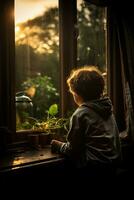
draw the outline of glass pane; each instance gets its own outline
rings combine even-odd
[[[50,105],[55,104],[55,103],[59,105],[59,44],[59,27],[58,0],[21,0],[15,0],[15,33],[16,55],[16,129],[19,130],[25,129],[29,129],[36,120],[40,120],[44,119],[47,115],[47,111]]]
[[[78,39],[77,44],[78,48],[77,65],[80,66],[87,65],[91,65],[98,66],[98,67],[102,72],[104,75],[106,80],[106,12],[105,8],[102,7],[98,7],[92,4],[86,3],[85,4],[83,0],[77,0],[77,11],[78,31]]]

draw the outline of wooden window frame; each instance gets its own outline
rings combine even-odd
[[[7,136],[9,143],[14,143],[16,140],[16,117],[15,94],[15,34],[14,11],[14,7],[15,5],[14,0],[9,0],[0,2],[0,25],[1,23],[0,30],[0,97],[1,95],[0,102],[0,127],[4,127],[13,134]],[[70,108],[74,105],[70,94],[66,92],[67,90],[66,81],[66,77],[70,70],[76,66],[77,58],[77,44],[76,31],[75,26],[77,22],[77,9],[76,4],[77,0],[59,0],[59,28],[60,34],[59,32],[60,42],[60,69],[61,69],[60,73],[61,89],[60,87],[61,103],[61,108],[62,112],[61,115],[64,116],[67,111],[68,107]]]

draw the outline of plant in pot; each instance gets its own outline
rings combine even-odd
[[[39,140],[42,145],[47,143],[48,144],[50,144],[51,140],[54,139],[59,139],[63,141],[65,141],[65,138],[68,131],[68,124],[69,120],[68,118],[58,117],[57,118],[58,110],[58,105],[56,104],[52,104],[47,111],[47,118],[41,121],[36,121],[35,125],[34,123],[32,130],[33,128],[34,131],[41,132],[39,135]],[[47,140],[46,143],[45,142],[45,140]],[[47,137],[47,139],[44,138]]]

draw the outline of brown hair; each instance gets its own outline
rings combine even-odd
[[[76,69],[73,70],[67,80],[67,83],[69,87],[70,92],[75,93],[82,97],[84,101],[96,99],[100,98],[103,93],[105,83],[104,80],[103,76],[99,70],[94,66],[86,66],[84,67],[83,67]]]

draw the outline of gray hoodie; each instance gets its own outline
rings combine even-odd
[[[89,163],[104,163],[109,164],[114,162],[120,158],[121,151],[120,146],[119,133],[114,116],[113,115],[111,100],[107,97],[104,98],[83,103],[81,106],[79,106],[73,114],[70,120],[70,129],[67,138],[67,142],[63,144],[60,150],[62,153],[70,157],[75,163],[79,167],[85,166]]]

